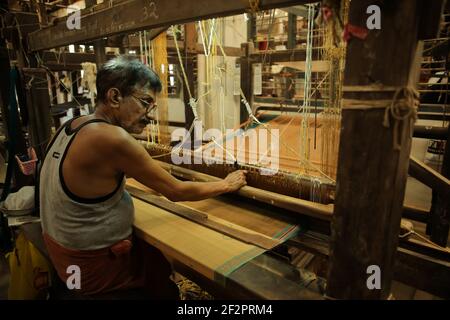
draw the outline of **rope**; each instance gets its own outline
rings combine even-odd
[[[392,100],[359,100],[343,99],[343,110],[362,110],[385,109],[382,125],[388,129],[391,125],[390,117],[392,117],[394,122],[393,127],[393,146],[394,150],[400,150],[401,144],[398,139],[400,134],[400,123],[409,120],[409,124],[410,130],[413,130],[413,124],[417,118],[417,110],[419,103],[419,95],[418,91],[411,87],[403,87],[396,90]],[[405,98],[398,98],[402,96]]]
[[[259,0],[249,0],[249,4],[251,13],[255,13],[260,10],[259,7]]]
[[[385,109],[385,112],[383,124],[384,127],[389,128],[390,126],[389,113],[394,120],[393,137],[393,144],[395,150],[400,150],[401,146],[401,142],[398,141],[399,131],[399,123],[404,121],[409,120],[409,124],[410,130],[413,130],[413,125],[417,118],[417,109],[419,105],[419,93],[414,89],[406,87],[399,90],[397,90],[389,107]],[[404,95],[405,99],[397,99],[400,93]]]
[[[304,159],[309,159],[309,121],[310,109],[311,87],[312,58],[312,44],[313,22],[313,17],[314,11],[312,5],[308,5],[308,24],[307,35],[306,58],[305,64],[306,70],[305,69],[304,90],[304,95],[303,112],[301,126],[302,136],[300,148],[301,148],[303,154],[302,155]]]
[[[399,234],[399,238],[405,238],[411,235],[414,235],[428,243],[430,245],[440,250],[443,250],[450,253],[450,249],[448,247],[444,247],[436,244],[430,240],[426,237],[418,233],[413,229],[414,227],[412,223],[408,221],[409,222],[405,223],[402,218],[401,226],[404,229],[409,230],[403,234]]]
[[[201,40],[204,49],[204,53],[206,57],[209,55],[208,50],[206,46],[206,42],[204,36],[202,25],[201,21],[198,21],[198,22],[200,33],[201,38],[202,42]]]

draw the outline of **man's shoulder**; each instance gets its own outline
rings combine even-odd
[[[95,123],[86,128],[82,137],[83,142],[91,144],[100,149],[109,148],[113,146],[119,146],[124,143],[129,142],[132,137],[127,131],[120,127],[106,123]]]

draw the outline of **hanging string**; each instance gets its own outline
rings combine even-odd
[[[259,11],[259,0],[249,0],[249,4],[251,12],[252,13],[257,13],[255,12]]]
[[[333,182],[335,182],[335,180],[307,159],[302,159],[299,161],[305,165],[312,167],[324,177],[328,179]],[[281,139],[280,140],[281,144],[289,150],[295,155],[299,156],[301,158],[297,151],[294,150],[294,149]],[[255,115],[253,115],[256,119],[258,124],[259,124],[266,128],[273,138],[274,136],[269,126],[269,124],[263,123],[258,120]],[[329,71],[319,83],[312,93],[313,96],[318,89],[319,89],[327,78],[329,74]],[[221,52],[224,57],[227,56],[220,42],[218,45]],[[241,88],[240,90],[241,98],[248,102]],[[293,117],[288,124],[278,138],[282,138],[281,137],[283,133],[292,122]],[[305,106],[305,100],[302,107],[297,110],[298,113],[303,110]],[[250,116],[249,109],[252,110],[246,106],[247,112],[249,113],[249,117],[253,122],[254,118]],[[261,158],[261,159],[265,159],[266,154]],[[269,146],[268,151],[271,150],[270,145]],[[245,125],[243,124],[241,127]],[[248,122],[244,123],[247,124]]]
[[[419,104],[419,95],[418,91],[413,88],[407,87],[398,89],[395,93],[391,103],[385,110],[383,125],[384,127],[389,128],[390,126],[390,119],[389,115],[394,119],[393,136],[393,147],[396,151],[401,149],[401,141],[398,140],[400,135],[399,131],[400,129],[400,123],[405,122],[409,119],[409,126],[410,130],[413,130],[413,125],[417,118],[417,111]],[[398,98],[401,93],[404,97],[404,99],[400,99]]]
[[[393,131],[393,141],[392,145],[395,150],[400,150],[401,146],[401,139],[399,143],[399,138],[401,138],[400,129],[401,129],[400,124],[408,124],[410,130],[413,130],[413,124],[417,118],[417,110],[419,103],[419,94],[416,89],[409,87],[401,87],[396,90],[392,99],[390,100],[368,100],[344,99],[342,110],[360,110],[385,109],[382,125],[388,129],[391,125],[390,117],[392,117],[394,122]],[[404,98],[399,98],[401,94]],[[371,91],[369,86],[368,91]]]
[[[308,5],[308,19],[307,40],[306,53],[305,70],[304,91],[304,95],[303,112],[301,126],[301,132],[302,136],[300,149],[302,153],[303,159],[309,159],[309,126],[310,104],[311,82],[312,56],[312,42],[313,22],[313,18],[314,10],[312,5]]]

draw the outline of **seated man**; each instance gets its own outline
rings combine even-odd
[[[158,250],[132,237],[134,210],[132,199],[125,189],[125,176],[131,177],[174,201],[195,201],[234,191],[246,184],[245,171],[235,171],[221,181],[208,183],[179,181],[160,167],[131,135],[141,133],[148,122],[148,114],[155,106],[155,93],[161,90],[161,82],[153,71],[138,61],[122,57],[118,57],[109,61],[98,71],[96,83],[97,87],[97,106],[94,114],[73,119],[60,128],[48,147],[40,175],[40,208],[44,238],[52,261],[61,279],[65,282],[71,274],[67,268],[72,265],[79,267],[81,284],[80,293],[90,295],[128,288],[148,288],[154,298],[176,298],[178,293],[174,284],[169,279],[171,272],[170,264]]]

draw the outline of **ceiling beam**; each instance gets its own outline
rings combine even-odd
[[[198,0],[194,1],[176,0],[129,0],[117,4],[111,7],[98,11],[82,13],[80,23],[80,29],[68,30],[65,19],[59,19],[52,25],[29,34],[29,51],[35,51],[49,49],[93,40],[117,34],[134,32],[140,30],[146,30],[204,19],[238,14],[250,11],[249,1]],[[260,0],[258,9],[262,10],[295,5],[311,2],[307,0]]]

